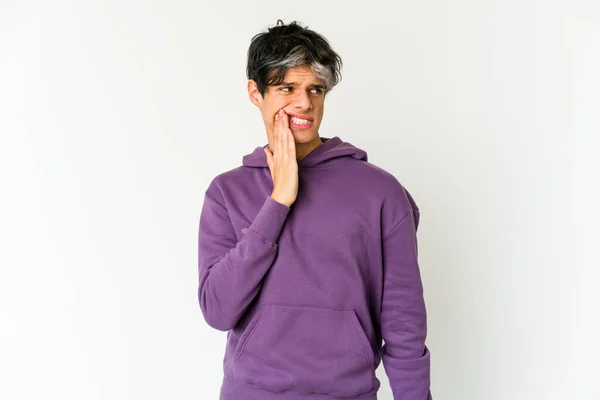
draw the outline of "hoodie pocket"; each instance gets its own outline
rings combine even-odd
[[[374,365],[374,356],[368,339],[353,309],[337,309],[308,306],[302,306],[263,304],[263,309],[254,318],[242,335],[234,353],[233,370],[236,378],[268,390],[277,392],[286,390],[303,393],[326,394],[334,396],[354,396],[373,390],[376,385]]]

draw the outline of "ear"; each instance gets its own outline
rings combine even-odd
[[[248,94],[250,101],[258,107],[262,104],[263,98],[259,91],[256,83],[254,80],[250,79],[248,82],[247,86]]]

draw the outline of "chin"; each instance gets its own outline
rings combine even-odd
[[[319,135],[312,130],[297,130],[291,129],[293,137],[297,143],[300,142],[309,142],[315,138],[315,137]]]

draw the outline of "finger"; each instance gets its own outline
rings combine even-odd
[[[277,150],[279,155],[278,156],[281,160],[284,155],[283,139],[284,133],[283,126],[284,128],[284,114],[283,110],[280,110],[278,119],[279,119],[278,127],[277,144],[278,148]]]
[[[273,138],[275,143],[275,157],[278,161],[281,154],[281,122],[282,124],[281,117],[281,110],[277,111],[277,122],[275,125],[275,137]]]
[[[275,147],[276,137],[276,133],[279,122],[279,117],[278,113],[276,113],[273,118],[272,130],[269,134],[269,140],[270,148],[272,155],[274,154],[276,149]]]
[[[286,112],[285,114],[285,110],[283,110],[283,121],[284,131],[290,129],[289,122],[289,116]]]
[[[289,156],[289,145],[293,138],[289,125],[289,115],[283,109],[283,135],[285,139],[284,141],[284,145],[286,156]]]
[[[289,133],[288,133],[290,138],[288,147],[290,155],[293,159],[296,159],[296,152],[295,143],[294,139],[293,134],[290,129]]]
[[[284,109],[283,111],[283,119],[282,138],[283,136],[282,145],[283,150],[282,155],[286,161],[289,159],[289,149],[290,135],[291,133],[289,127],[289,117],[285,111]]]

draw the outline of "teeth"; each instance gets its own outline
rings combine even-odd
[[[291,118],[292,122],[293,122],[297,124],[309,124],[310,122],[311,121],[301,119],[294,117]]]

